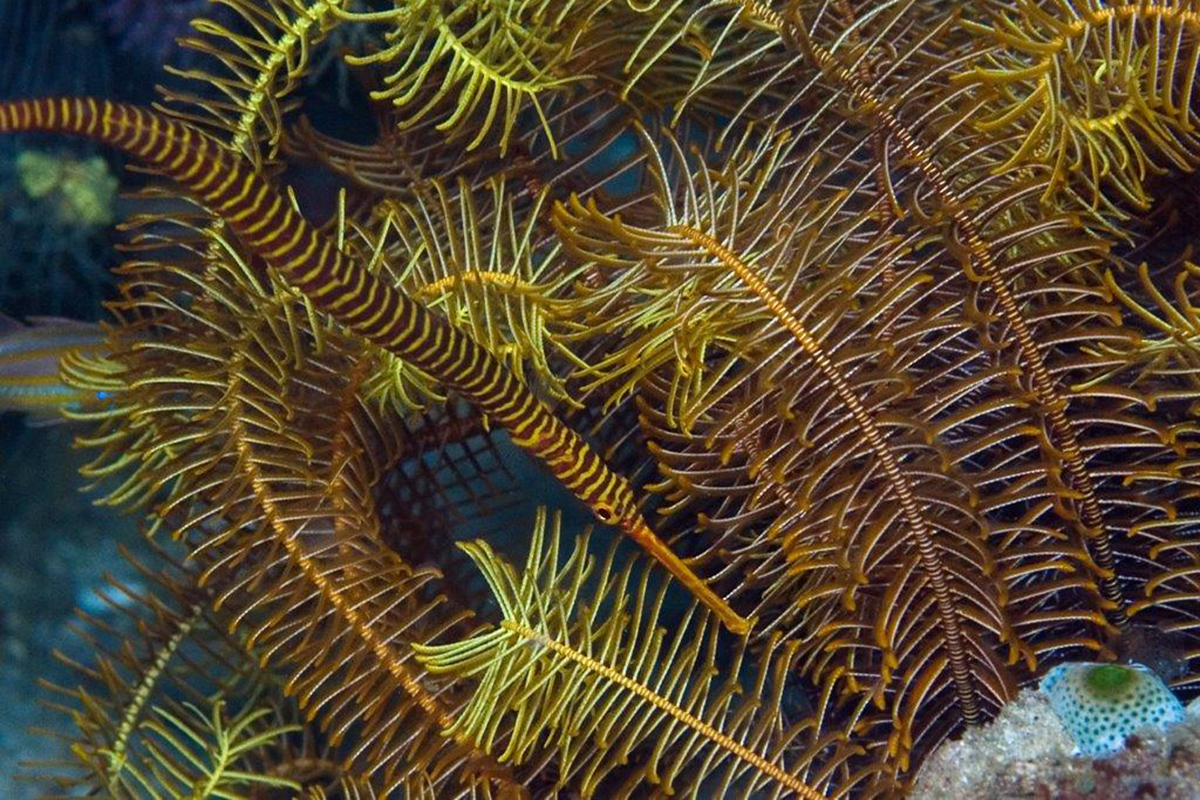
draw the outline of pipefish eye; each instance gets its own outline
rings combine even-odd
[[[615,508],[608,502],[599,502],[593,506],[596,517],[604,524],[615,525],[620,521],[620,516]]]

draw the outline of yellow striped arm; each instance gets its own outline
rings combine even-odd
[[[557,479],[592,509],[599,521],[618,526],[663,565],[731,630],[741,634],[751,625],[692,572],[650,529],[637,509],[632,489],[576,434],[553,415],[503,364],[472,338],[382,280],[342,252],[292,207],[283,194],[218,141],[180,120],[135,106],[87,98],[52,98],[0,103],[0,132],[44,131],[74,134],[108,144],[179,183],[228,224],[243,242],[321,309],[363,337],[415,365],[473,402],[482,412],[509,431],[514,442],[544,462]]]

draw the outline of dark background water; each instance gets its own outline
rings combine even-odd
[[[30,427],[22,414],[0,412],[0,799],[16,800],[41,794],[38,783],[17,779],[39,772],[18,762],[58,756],[60,746],[50,737],[30,732],[30,726],[65,730],[65,719],[39,704],[52,696],[37,685],[42,679],[73,686],[77,679],[53,657],[54,650],[86,662],[88,655],[69,629],[77,607],[102,618],[113,613],[95,594],[106,572],[131,582],[136,578],[118,552],[118,545],[138,542],[137,518],[94,505],[95,496],[84,493],[77,470],[87,457],[72,446],[77,430],[70,426]],[[162,64],[178,58],[174,37],[187,31],[178,12],[208,4],[167,0],[0,0],[0,98],[82,93],[142,102],[153,100],[155,83],[168,79]],[[31,198],[22,185],[15,163],[22,152],[32,151],[75,163],[98,157],[113,176],[122,177],[119,159],[78,141],[28,136],[0,138],[0,312],[11,316],[58,315],[79,319],[97,319],[112,288],[110,269],[121,259],[114,247],[119,235],[112,224],[83,225],[61,218],[49,200]],[[114,199],[111,210],[115,220],[127,212],[124,200]]]

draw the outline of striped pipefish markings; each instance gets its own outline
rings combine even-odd
[[[359,335],[401,357],[471,400],[482,412],[510,431],[514,442],[540,459],[573,494],[589,506],[601,522],[618,526],[666,568],[734,633],[747,633],[751,623],[738,615],[653,533],[637,509],[633,491],[579,436],[554,416],[502,363],[471,337],[381,280],[341,251],[284,200],[284,195],[222,144],[184,122],[135,106],[87,98],[45,98],[0,103],[0,133],[35,130],[78,134],[113,146],[174,180],[222,217],[251,249],[319,307]]]

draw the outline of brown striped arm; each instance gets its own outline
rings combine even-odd
[[[570,491],[589,506],[601,522],[617,525],[667,569],[734,633],[745,633],[751,626],[689,569],[651,530],[637,510],[632,489],[579,437],[552,414],[505,366],[472,338],[382,280],[337,249],[332,239],[321,234],[264,178],[216,140],[177,119],[139,107],[88,98],[53,98],[0,103],[0,132],[41,131],[77,134],[112,146],[179,183],[228,224],[249,247],[320,308],[363,337],[415,365],[473,402],[480,410],[508,430],[516,444],[539,458]]]

